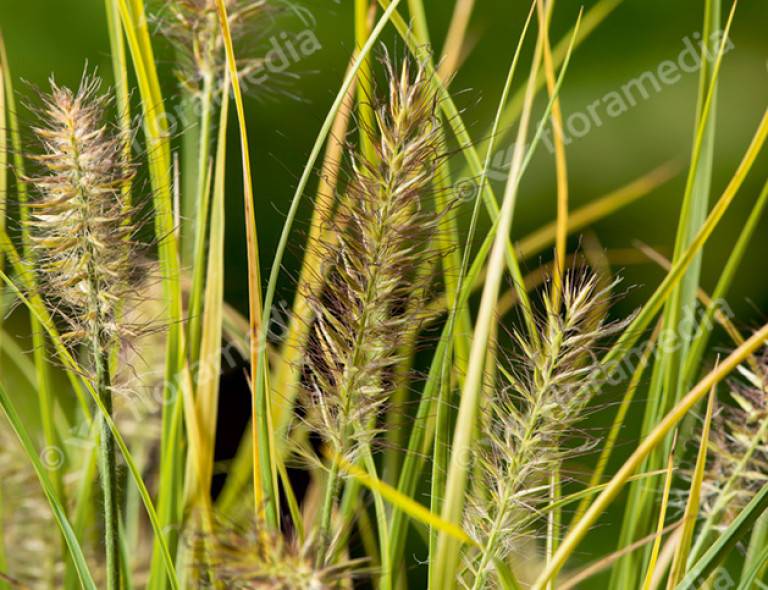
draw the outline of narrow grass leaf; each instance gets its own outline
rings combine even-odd
[[[661,505],[660,507],[656,535],[653,545],[645,579],[643,585],[642,590],[650,590],[654,577],[662,539],[662,535],[666,518],[670,491],[673,477],[674,465],[674,443],[673,448],[669,454]]]
[[[668,581],[668,588],[671,589],[684,575],[695,527],[697,522],[700,507],[701,491],[704,479],[712,418],[716,396],[716,388],[714,385],[710,392],[696,463],[688,494],[688,499],[683,518],[683,527],[681,535],[673,561]]]

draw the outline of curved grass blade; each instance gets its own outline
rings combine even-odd
[[[668,580],[668,588],[673,588],[677,581],[681,579],[685,572],[694,532],[700,510],[701,490],[704,478],[711,425],[715,400],[716,386],[713,386],[710,392],[696,463],[688,493],[688,497],[683,518],[683,528],[673,560]]]
[[[659,512],[658,525],[647,572],[643,585],[642,590],[650,590],[652,583],[655,571],[662,540],[662,534],[666,518],[670,491],[673,477],[674,465],[674,449],[675,445],[674,442],[672,448],[669,454],[661,505]]]

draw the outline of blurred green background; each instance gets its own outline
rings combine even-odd
[[[309,21],[285,14],[256,44],[262,48],[281,45],[310,30],[318,49],[297,59],[289,58],[289,67],[277,80],[278,92],[258,92],[247,101],[263,273],[267,272],[286,211],[310,149],[328,109],[337,92],[354,45],[352,3],[348,0],[298,0]],[[697,89],[697,73],[688,73],[676,83],[663,86],[619,117],[609,118],[567,147],[572,206],[577,207],[633,180],[666,161],[675,160],[685,171],[692,141]],[[565,118],[647,71],[655,70],[662,61],[676,58],[685,47],[684,41],[700,31],[704,3],[697,0],[625,0],[576,51],[561,96]],[[61,83],[76,85],[87,63],[109,79],[111,69],[103,3],[98,0],[1,0],[0,21],[21,100],[34,102],[34,86],[44,87],[51,73]],[[718,99],[717,145],[712,200],[717,198],[735,170],[768,103],[768,1],[741,0],[732,30],[733,49],[725,56]],[[451,87],[474,140],[482,141],[489,126],[528,6],[525,1],[477,0],[468,38],[470,51]],[[591,228],[605,248],[628,248],[638,239],[671,254],[685,178],[682,173],[649,196]],[[768,219],[764,219],[728,299],[738,324],[745,332],[768,317]],[[245,310],[246,293],[242,198],[236,133],[229,133],[232,147],[230,184],[228,193],[226,295],[229,302]],[[515,219],[514,238],[520,238],[555,217],[554,163],[546,149],[540,148],[525,180]],[[703,286],[710,290],[768,173],[768,158],[764,153],[705,251]],[[638,286],[618,302],[616,312],[624,315],[641,303],[663,275],[657,266],[645,264],[625,268],[625,285]],[[308,210],[306,206],[287,255],[280,296],[290,301]],[[439,52],[453,9],[449,0],[425,0],[430,30]],[[173,49],[157,36],[169,111],[178,103],[172,69]],[[560,39],[574,22],[581,3],[561,0],[556,7],[551,38]],[[606,551],[615,548],[610,526],[594,536]],[[395,55],[404,54],[403,44],[390,30],[384,40]],[[522,63],[517,88],[523,79],[527,62]],[[499,144],[501,151],[511,146],[508,137]],[[26,109],[21,119],[33,120]],[[465,221],[469,211],[459,213]]]

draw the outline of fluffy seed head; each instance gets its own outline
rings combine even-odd
[[[200,588],[229,588],[235,590],[330,590],[350,587],[352,576],[359,563],[349,562],[333,566],[315,567],[315,554],[310,543],[302,545],[288,540],[281,534],[268,533],[258,528],[245,529],[231,525],[219,524],[213,536],[201,537],[195,541],[195,552],[200,554],[196,560],[195,572],[200,581]],[[208,550],[208,564],[202,554],[203,550]]]
[[[51,94],[44,96],[41,125],[35,129],[42,151],[32,157],[40,166],[40,174],[27,179],[36,191],[37,199],[30,203],[30,232],[34,249],[34,260],[43,294],[57,314],[69,322],[69,336],[80,338],[92,336],[96,330],[103,335],[117,334],[116,309],[130,289],[130,279],[136,267],[134,245],[131,240],[134,230],[122,188],[134,175],[134,167],[124,156],[124,139],[104,121],[108,99],[98,94],[99,79],[85,77],[77,93],[51,82]]]
[[[422,271],[431,267],[436,255],[431,245],[441,212],[427,207],[432,181],[441,157],[437,120],[434,113],[435,98],[423,69],[405,62],[398,73],[388,63],[389,93],[385,103],[376,110],[376,130],[368,130],[376,152],[375,161],[370,161],[359,155],[352,158],[352,175],[338,210],[327,222],[336,241],[326,246],[321,254],[323,260],[324,294],[311,299],[316,317],[305,360],[308,368],[307,388],[312,426],[339,452],[353,460],[356,452],[376,435],[376,418],[389,397],[392,387],[391,369],[399,360],[398,351],[409,331],[418,328],[422,306],[417,302],[429,286],[429,274]]]
[[[163,4],[165,16],[161,18],[161,30],[179,49],[181,65],[178,75],[183,85],[191,92],[195,93],[199,91],[206,78],[216,81],[222,79],[226,62],[225,50],[219,22],[216,0],[172,0]],[[257,35],[266,28],[266,21],[273,10],[266,0],[225,0],[231,33],[234,41],[245,39],[249,36]],[[263,66],[263,58],[243,57],[239,55],[246,52],[238,51],[238,66],[241,77]]]
[[[735,404],[722,404],[719,413],[714,419],[714,425],[710,440],[709,461],[704,479],[702,505],[705,512],[722,512],[723,522],[728,523],[768,480],[768,409],[768,352],[764,352],[757,373],[745,368],[741,369],[744,380],[731,382],[730,395]]]
[[[558,308],[553,305],[551,296],[545,293],[542,297],[544,312],[539,321],[537,338],[533,339],[525,332],[515,331],[513,337],[518,349],[508,369],[501,368],[502,384],[483,408],[483,434],[479,441],[476,456],[483,476],[468,504],[466,526],[482,544],[492,533],[496,539],[496,556],[502,558],[530,533],[539,508],[548,501],[547,475],[566,459],[589,449],[593,444],[589,437],[576,431],[576,425],[583,416],[587,405],[596,392],[592,382],[598,368],[595,352],[600,341],[621,329],[625,323],[606,324],[605,315],[612,285],[601,289],[595,276],[567,274],[563,282],[562,305]],[[562,444],[567,435],[568,445]],[[580,438],[583,443],[574,445]]]

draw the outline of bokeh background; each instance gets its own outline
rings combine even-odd
[[[341,82],[354,43],[352,3],[348,0],[297,0],[305,16],[285,15],[254,43],[263,48],[276,41],[280,46],[309,30],[318,43],[311,53],[292,59],[271,92],[259,92],[246,100],[263,271],[267,272],[287,207],[315,137]],[[684,171],[690,157],[697,92],[697,73],[692,73],[652,94],[620,117],[609,119],[567,147],[572,206],[579,206],[633,180],[666,161],[676,161]],[[566,117],[668,59],[675,59],[701,27],[704,3],[698,0],[624,0],[575,53],[560,97]],[[34,86],[43,87],[52,73],[61,84],[77,84],[87,64],[109,80],[111,69],[103,3],[99,0],[1,0],[0,22],[21,101],[35,103]],[[741,0],[732,30],[733,49],[725,56],[717,104],[717,142],[712,200],[717,198],[732,175],[768,102],[768,1]],[[478,0],[470,26],[467,58],[450,86],[474,139],[481,142],[492,118],[528,5],[524,1]],[[670,255],[685,181],[682,173],[647,197],[590,228],[605,248],[628,248],[638,239]],[[768,318],[768,217],[757,233],[727,301],[744,331]],[[763,154],[705,251],[702,286],[712,288],[768,172],[768,158]],[[518,204],[513,237],[520,238],[555,217],[554,163],[548,151],[540,149],[525,179]],[[246,298],[244,235],[242,224],[242,195],[238,157],[232,157],[227,206],[226,298],[244,311]],[[617,303],[616,314],[626,314],[644,300],[663,275],[660,268],[649,263],[624,268],[625,285],[637,286]],[[430,30],[439,54],[453,8],[449,0],[425,0]],[[172,48],[158,36],[156,46],[161,61],[169,110],[176,100]],[[552,40],[560,39],[574,22],[581,3],[565,0],[557,3],[552,29]],[[281,296],[290,301],[293,285],[291,275],[301,254],[301,222],[287,257]],[[610,526],[596,532],[591,552],[615,548]],[[391,30],[383,39],[395,56],[404,54],[403,44]],[[236,133],[229,133],[233,151],[239,149]],[[512,140],[503,139],[498,148],[508,148]],[[22,111],[22,120],[31,121],[31,113]]]

